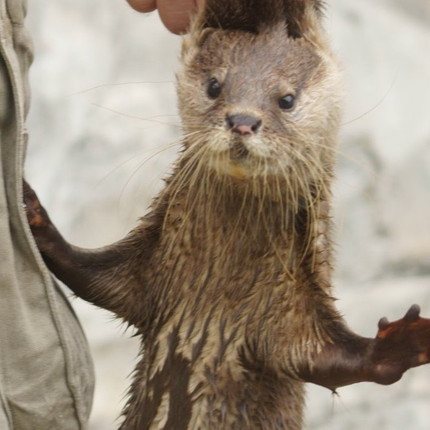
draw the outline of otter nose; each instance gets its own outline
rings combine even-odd
[[[251,116],[240,114],[235,114],[233,115],[227,115],[226,120],[229,129],[233,132],[239,134],[243,136],[252,134],[257,132],[263,122],[259,119]]]

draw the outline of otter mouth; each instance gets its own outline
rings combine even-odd
[[[235,139],[231,144],[230,146],[229,153],[230,160],[235,163],[240,162],[247,158],[248,157],[250,152],[249,151],[242,141],[238,139]]]
[[[231,141],[229,146],[228,155],[229,159],[225,168],[225,173],[234,178],[241,180],[245,180],[251,174],[247,165],[250,157],[250,152],[244,143],[242,139],[236,138]]]

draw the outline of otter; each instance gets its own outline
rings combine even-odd
[[[407,369],[430,362],[430,320],[419,317],[419,307],[415,305],[397,322],[380,319],[376,338],[364,338],[351,331],[335,307],[332,290],[331,185],[334,175],[336,141],[341,112],[340,72],[322,27],[322,2],[317,0],[207,0],[197,13],[182,47],[182,67],[178,74],[178,97],[184,132],[182,152],[165,186],[137,227],[121,241],[101,249],[87,250],[71,245],[61,236],[30,186],[24,182],[24,195],[30,227],[41,253],[50,270],[79,297],[108,310],[136,329],[141,338],[141,356],[136,368],[120,428],[124,430],[164,429],[169,430],[301,430],[303,425],[304,385],[308,381],[335,391],[338,387],[363,381],[390,384],[398,380]]]

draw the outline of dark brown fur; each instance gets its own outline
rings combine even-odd
[[[183,68],[178,75],[179,102],[184,128],[184,149],[172,175],[139,226],[123,240],[107,248],[94,251],[80,250],[64,242],[30,190],[26,190],[30,224],[47,265],[79,296],[109,310],[135,327],[142,338],[142,355],[134,376],[122,429],[216,430],[301,430],[304,400],[303,381],[315,382],[331,388],[365,380],[386,383],[395,382],[407,368],[427,361],[429,332],[427,320],[420,319],[415,308],[399,323],[382,322],[377,339],[364,339],[350,332],[334,307],[331,290],[330,193],[339,116],[340,87],[337,67],[321,28],[321,2],[301,1],[209,0],[192,25],[191,35],[185,40],[182,55]],[[295,95],[295,108],[283,112],[278,101],[287,94]],[[218,97],[208,97],[208,84],[215,77],[222,87]],[[411,357],[399,346],[410,345]],[[243,122],[233,128],[232,117]]]

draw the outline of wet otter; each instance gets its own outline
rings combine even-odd
[[[242,429],[301,429],[305,381],[331,388],[367,380],[385,384],[398,380],[406,369],[430,361],[430,321],[419,317],[419,309],[414,305],[402,320],[392,323],[382,318],[376,339],[363,338],[351,332],[335,309],[331,292],[330,187],[333,176],[335,143],[340,114],[339,73],[321,27],[321,2],[300,0],[230,1],[208,0],[195,19],[189,36],[184,42],[182,57],[183,68],[178,75],[179,104],[184,128],[183,151],[169,180],[140,224],[124,240],[100,250],[81,250],[64,241],[28,186],[24,186],[30,225],[43,257],[53,272],[79,296],[112,312],[137,328],[142,340],[142,355],[134,376],[122,429]]]

